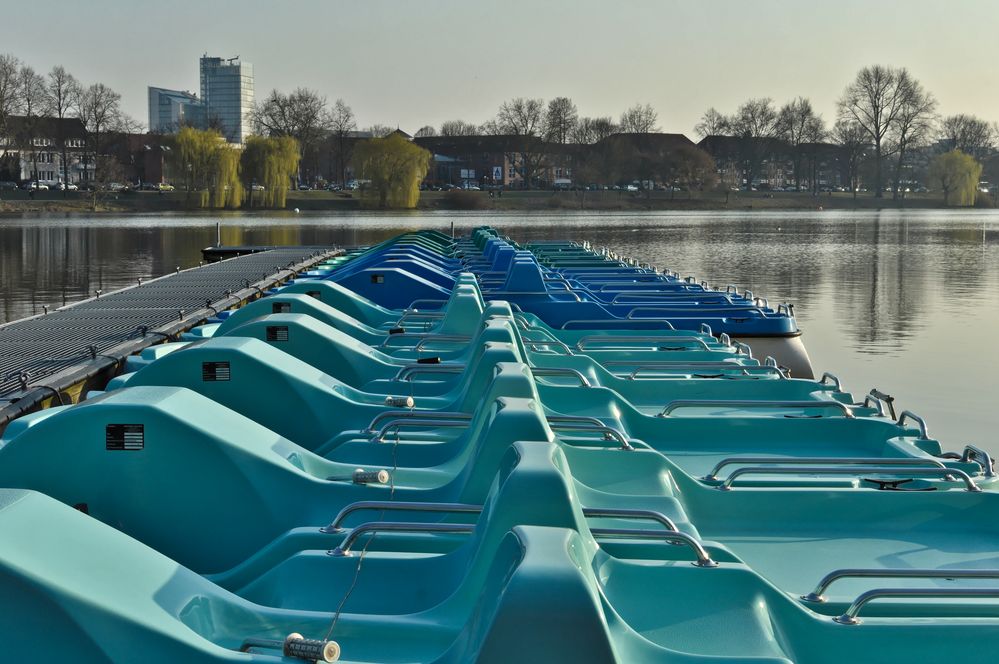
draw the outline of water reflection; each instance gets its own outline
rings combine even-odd
[[[984,432],[997,429],[992,376],[999,368],[991,349],[993,331],[999,324],[999,214],[988,212],[891,211],[873,212],[762,213],[758,212],[543,214],[452,213],[332,216],[222,217],[224,244],[370,244],[405,230],[430,227],[447,230],[453,221],[458,232],[483,224],[497,225],[516,239],[576,237],[720,285],[735,283],[775,302],[792,301],[817,370],[836,369],[857,393],[874,385],[907,398],[902,403],[944,423],[949,434],[999,448]],[[45,217],[0,218],[0,321],[16,319],[93,294],[94,289],[109,290],[199,263],[201,248],[215,242],[217,217],[166,216],[77,218]]]

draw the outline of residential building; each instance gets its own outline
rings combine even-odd
[[[201,100],[204,105],[207,126],[218,126],[228,142],[243,143],[250,132],[249,117],[254,101],[254,82],[252,64],[239,61],[238,57],[225,59],[217,57],[210,57],[206,55],[200,58],[200,84]]]
[[[35,180],[48,184],[63,182],[66,174],[71,184],[92,179],[93,165],[87,150],[87,132],[78,118],[65,118],[12,116],[7,118],[7,135],[0,137],[0,180],[13,180],[18,181]],[[63,161],[65,153],[66,167],[64,174]]]
[[[174,133],[182,126],[204,127],[206,118],[205,113],[205,107],[197,95],[192,92],[173,90],[149,86],[148,91],[149,131],[156,133]]]

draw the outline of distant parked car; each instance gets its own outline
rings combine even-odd
[[[0,190],[7,189],[18,189],[17,183],[12,181],[0,181]]]
[[[171,192],[175,191],[175,187],[171,184],[167,183],[160,183],[158,186],[158,190],[161,192]]]
[[[107,185],[106,189],[113,192],[120,192],[126,190],[127,186],[121,183],[116,182],[112,182]]]
[[[257,184],[253,184],[252,186],[251,184],[251,190],[254,191],[265,191],[265,186]]]
[[[27,190],[45,191],[49,190],[48,185],[36,181],[32,181],[25,184],[24,189]]]
[[[159,187],[158,183],[152,182],[145,182],[141,184],[140,189],[146,191],[158,191]]]
[[[343,188],[338,184],[334,183],[331,183],[327,185],[326,190],[331,191],[339,191]]]

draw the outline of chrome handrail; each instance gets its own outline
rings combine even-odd
[[[457,365],[453,364],[416,364],[414,365],[407,365],[402,367],[393,379],[397,381],[410,379],[410,375],[421,373],[463,373],[468,366],[464,364]]]
[[[726,346],[731,347],[732,343],[731,337],[728,333],[724,332],[718,336],[718,342]]]
[[[927,426],[925,420],[921,417],[907,410],[901,413],[897,421],[897,425],[901,427],[903,426],[906,419],[912,419],[917,423],[920,434],[920,439],[925,440],[929,438]]]
[[[472,337],[467,335],[462,335],[433,334],[424,336],[422,340],[415,346],[414,350],[419,351],[423,350],[427,343],[443,342],[446,343],[467,343],[472,341]],[[403,335],[393,335],[397,337]]]
[[[926,588],[928,589],[876,589],[867,591],[858,596],[848,608],[844,614],[833,618],[834,622],[845,625],[856,625],[862,623],[858,616],[863,607],[874,599],[885,598],[897,599],[902,598],[999,598],[999,589],[972,588],[962,589]]]
[[[473,416],[467,413],[451,411],[429,411],[401,410],[388,410],[377,414],[366,427],[365,431],[370,432],[374,431],[376,425],[383,420],[404,418],[411,419],[430,419],[471,420]]]
[[[592,384],[583,373],[578,370],[570,368],[554,368],[528,367],[534,376],[569,376],[577,378],[580,381],[581,387],[592,387]]]
[[[392,501],[360,501],[348,505],[339,511],[330,524],[321,528],[320,531],[329,534],[342,532],[341,524],[350,514],[360,511],[374,510],[393,511],[401,511],[443,513],[481,513],[483,506],[479,505],[460,503],[447,503]]]
[[[713,336],[712,328],[709,324],[705,323],[701,323],[699,329],[700,333],[705,334],[709,336]]]
[[[877,416],[882,417],[887,417],[887,411],[884,402],[880,399],[872,394],[867,394],[860,406],[863,407],[868,407],[869,403],[873,401],[874,406],[877,410]]]
[[[564,350],[565,350],[567,355],[574,355],[574,353],[570,347],[562,341],[556,340],[531,341],[521,338],[521,342],[525,347],[530,346],[530,350],[535,351],[537,346],[555,346]]]
[[[842,391],[842,383],[840,379],[835,375],[829,372],[824,372],[818,382],[821,385],[827,384],[827,380],[832,383],[833,386],[836,391]]]
[[[664,539],[668,541],[679,541],[691,548],[697,559],[692,564],[698,567],[710,568],[717,567],[718,563],[713,560],[710,555],[699,540],[690,535],[674,530],[661,531],[645,529],[606,528],[590,529],[591,534],[594,538],[603,537],[626,537],[640,539]]]
[[[590,518],[627,518],[639,520],[643,519],[656,521],[671,531],[678,531],[678,528],[673,520],[660,512],[651,510],[633,509],[605,508],[584,508],[582,510],[584,516]]]
[[[549,427],[554,431],[570,431],[600,433],[604,434],[605,438],[615,440],[620,443],[622,450],[633,451],[635,449],[627,439],[624,433],[617,429],[603,423],[595,424],[581,422],[559,421],[549,418]]]
[[[753,371],[761,372],[765,374],[773,373],[783,380],[788,378],[785,371],[777,367],[754,365],[738,365],[730,363],[717,363],[725,365],[713,367],[701,365],[696,363],[688,364],[680,363],[676,364],[664,363],[662,367],[648,366],[638,367],[629,374],[627,380],[639,380],[638,374],[647,369],[675,370],[679,372],[694,372],[713,369],[720,370],[736,369],[742,372],[732,377],[745,376],[751,376]],[[654,380],[657,376],[652,376],[645,380]],[[721,377],[722,373],[717,375]]]
[[[966,445],[961,457],[961,462],[977,462],[982,468],[983,476],[987,478],[993,478],[997,476],[994,466],[994,461],[989,453],[981,448],[971,445]]]
[[[402,326],[408,319],[417,317],[422,318],[437,319],[441,319],[445,318],[446,314],[442,312],[430,311],[432,312],[406,312],[394,323],[398,326]]]
[[[752,348],[748,345],[743,342],[737,341],[733,345],[737,354],[745,352],[744,353],[748,358],[753,359]]]
[[[831,584],[840,579],[847,578],[901,578],[990,579],[999,579],[999,570],[965,569],[927,569],[909,568],[889,569],[865,568],[845,568],[835,570],[825,575],[809,594],[801,596],[802,601],[814,603],[822,603],[826,601],[825,592]]]
[[[855,416],[848,405],[834,400],[790,400],[784,401],[774,400],[770,401],[764,400],[737,400],[683,399],[669,402],[657,416],[666,417],[674,410],[681,408],[698,407],[722,407],[729,406],[741,408],[834,408],[842,411],[844,417],[851,418]]]
[[[881,466],[859,466],[851,468],[840,466],[828,466],[808,468],[789,468],[769,466],[755,466],[735,469],[717,488],[721,490],[732,490],[734,480],[743,475],[756,474],[798,475],[806,474],[830,475],[853,475],[876,474],[909,475],[915,474],[928,475],[938,475],[947,480],[959,480],[963,482],[968,492],[982,492],[981,488],[977,486],[969,475],[963,471],[954,468],[918,467],[895,467],[879,465]]]
[[[546,291],[490,291],[483,293],[484,299],[497,299],[495,298],[511,295],[519,296],[528,295],[551,295],[550,291],[544,290]],[[566,291],[574,297],[577,302],[581,302],[583,301],[575,291]]]
[[[468,421],[450,420],[415,420],[407,418],[393,420],[387,423],[380,429],[376,432],[374,432],[370,440],[373,442],[382,442],[386,434],[393,429],[425,427],[440,428],[466,428],[470,425]]]
[[[359,536],[366,533],[383,532],[445,533],[465,534],[474,532],[475,524],[431,523],[384,522],[367,522],[352,528],[337,547],[327,552],[330,555],[339,557],[351,555],[351,549]]]
[[[789,317],[793,317],[793,313],[791,305],[787,303],[779,303],[776,311],[778,315],[780,314],[782,309],[784,310]]]
[[[674,342],[693,343],[700,346],[705,350],[711,350],[701,337],[685,336],[624,336],[602,335],[588,335],[579,339],[575,345],[578,350],[583,351],[588,342],[599,342],[615,344],[624,344],[629,342],[649,344],[650,343],[670,343]]]
[[[608,323],[614,323],[616,319],[573,319],[563,322],[559,329],[566,330],[568,325],[582,323],[593,323],[597,328],[606,327]],[[647,322],[654,322],[658,324],[664,324],[667,330],[676,330],[675,326],[670,321],[665,319],[645,318],[632,319],[617,319],[621,322],[630,322],[636,320]]]
[[[908,458],[902,457],[898,458],[830,457],[768,457],[744,456],[742,457],[728,457],[717,463],[708,474],[703,477],[703,481],[717,481],[720,470],[728,465],[759,464],[800,465],[855,465],[930,466],[941,468],[946,468],[945,464],[935,459],[914,457]]]
[[[726,294],[727,293],[733,293],[737,295],[738,293],[738,286],[734,284],[728,284],[725,289]]]
[[[419,299],[411,302],[409,306],[402,313],[407,313],[411,311],[415,311],[417,303],[421,303],[444,305],[448,304],[449,300],[445,299]]]

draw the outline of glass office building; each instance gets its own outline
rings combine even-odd
[[[195,93],[149,86],[148,91],[149,128],[150,132],[165,133],[174,133],[182,126],[204,127],[205,121],[204,107]]]
[[[220,127],[227,141],[241,144],[250,133],[249,115],[254,102],[254,91],[253,72],[251,63],[240,62],[237,58],[224,59],[205,55],[200,60],[201,101],[204,105],[207,125]]]

